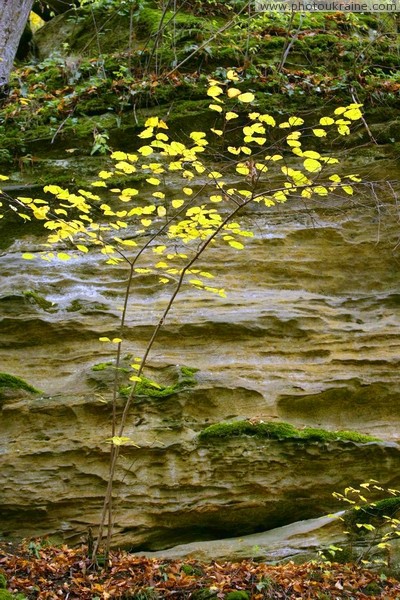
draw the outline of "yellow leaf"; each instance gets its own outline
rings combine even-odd
[[[111,158],[119,161],[121,160],[125,160],[127,159],[127,155],[125,152],[117,151],[116,151],[111,154]]]
[[[157,213],[159,217],[164,217],[166,215],[166,211],[165,207],[162,206],[158,206],[157,209]]]
[[[315,128],[317,129],[312,129],[313,133],[316,137],[325,137],[327,134],[325,130],[323,129]]]
[[[152,150],[151,146],[143,146],[138,149],[139,153],[143,155],[141,156],[147,156],[152,154],[153,152],[153,148]]]
[[[312,172],[317,172],[321,170],[322,166],[320,162],[316,160],[311,158],[307,158],[304,162],[304,167],[307,171]]]
[[[146,227],[150,225],[151,225],[152,221],[149,219],[141,219],[141,221],[142,225]]]
[[[159,123],[159,119],[156,115],[155,117],[150,117],[146,120],[145,125],[145,127],[157,127]]]
[[[0,180],[2,181],[9,180],[9,177],[8,176],[0,175]]]
[[[160,199],[164,199],[165,198],[165,194],[162,192],[157,191],[157,192],[152,193],[152,196]]]
[[[192,279],[188,282],[197,287],[203,287],[204,285],[204,284],[201,280],[197,279]]]
[[[220,195],[211,195],[210,197],[210,201],[214,203],[217,203],[222,201],[223,199],[224,198]]]
[[[139,193],[137,189],[133,188],[126,188],[122,190],[122,194],[124,197],[127,196],[132,197],[130,196],[135,196]]]
[[[324,196],[328,195],[328,190],[323,186],[318,186],[314,187],[314,192],[321,196]]]
[[[345,117],[351,120],[357,120],[362,118],[362,113],[359,108],[352,108],[350,109],[345,111],[344,114]]]
[[[291,116],[288,120],[290,126],[299,126],[303,124],[304,124],[304,120],[302,118],[294,116]]]
[[[317,160],[321,158],[321,155],[317,152],[308,150],[303,152],[303,156],[313,159],[317,159]]]
[[[241,102],[246,103],[250,103],[254,101],[255,97],[253,93],[249,92],[245,93],[243,93],[238,96],[238,100]]]
[[[60,260],[67,261],[71,259],[71,256],[63,252],[61,252],[57,254],[57,256]]]
[[[260,115],[258,118],[259,121],[268,124],[266,125],[276,126],[276,122],[274,118],[268,114],[262,114],[264,115]]]
[[[236,167],[236,171],[240,174],[244,175],[248,175],[250,172],[249,168],[245,165],[239,165]]]
[[[149,184],[154,185],[158,185],[162,182],[159,179],[155,178],[147,178],[146,180]]]
[[[223,93],[223,89],[220,87],[216,85],[209,87],[207,91],[207,95],[213,98],[215,98],[222,94]]]
[[[79,244],[78,245],[77,243],[76,248],[79,250],[84,253],[87,253],[88,252],[88,248],[86,246]]]
[[[243,249],[244,247],[244,245],[242,243],[235,240],[233,240],[228,242],[230,246],[231,246],[237,249]]]
[[[190,133],[190,138],[197,142],[200,140],[204,140],[202,139],[206,137],[206,135],[204,132],[200,132],[194,131]]]
[[[184,187],[182,191],[187,195],[190,196],[194,193],[193,192],[192,188],[186,187]]]
[[[227,94],[229,98],[233,98],[239,96],[241,93],[241,91],[235,88],[230,88],[227,90]]]
[[[274,192],[273,196],[277,201],[282,202],[284,202],[288,199],[283,191],[279,191],[275,193]]]
[[[176,199],[174,200],[172,200],[172,207],[176,209],[180,208],[184,203],[184,200]]]
[[[227,76],[226,74],[227,79],[231,81],[235,81],[239,80],[239,78],[236,72],[231,69],[227,71]]]
[[[22,256],[23,259],[27,260],[31,260],[35,258],[35,255],[31,253],[23,253]]]
[[[133,375],[129,377],[129,380],[132,381],[138,382],[142,381],[142,378],[138,376],[134,375]]]
[[[237,113],[230,111],[226,113],[225,117],[227,121],[238,118],[239,115]]]
[[[224,133],[223,132],[222,130],[218,130],[213,128],[209,129],[216,135],[220,136]],[[218,108],[220,108],[219,106]],[[219,112],[221,112],[220,110]]]
[[[320,124],[324,126],[328,126],[334,123],[334,119],[330,117],[322,117],[319,121]]]
[[[144,139],[148,138],[153,137],[153,127],[148,127],[148,128],[144,130],[139,134],[138,133],[138,137]]]
[[[123,239],[125,240],[121,240],[120,243],[126,246],[134,247],[138,245],[137,244],[135,241],[127,239]]]
[[[210,109],[220,113],[222,112],[222,110],[221,106],[213,104],[210,104],[209,107]]]
[[[339,108],[335,109],[334,114],[338,115],[343,114],[346,110],[347,107],[337,107]]]
[[[90,184],[94,187],[107,187],[104,181],[95,181]]]
[[[239,155],[241,150],[239,149],[241,148],[237,148],[230,146],[229,145],[227,149],[231,154],[238,155]]]
[[[348,135],[350,134],[350,130],[348,126],[346,125],[339,125],[338,127],[338,131],[340,135]]]
[[[341,179],[339,175],[335,174],[331,176],[330,175],[329,180],[330,180],[334,182],[340,183],[341,181]]]
[[[353,188],[350,186],[348,186],[346,185],[341,188],[349,195],[353,195]]]

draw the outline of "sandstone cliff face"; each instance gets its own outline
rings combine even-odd
[[[168,427],[168,407],[163,400],[163,418],[150,426],[130,424],[126,432],[141,448],[124,447],[116,480],[116,516],[115,543],[126,547],[156,549],[193,540],[243,535],[331,512],[337,504],[331,494],[342,487],[344,482],[353,483],[373,478],[392,488],[400,486],[400,452],[396,444],[339,442],[321,443],[304,440],[267,440],[245,437],[226,440],[200,441],[191,427],[184,427],[171,420]],[[3,406],[2,425],[7,435],[2,438],[2,495],[1,532],[19,536],[60,533],[75,542],[90,524],[95,526],[108,472],[106,438],[109,434],[110,409],[91,398],[63,397],[32,400]]]
[[[398,411],[399,311],[398,261],[394,253],[398,234],[391,198],[385,201],[386,220],[382,222],[377,244],[376,210],[359,205],[318,207],[313,213],[301,206],[283,207],[266,215],[248,214],[243,217],[256,233],[243,253],[215,245],[207,256],[207,269],[218,275],[218,284],[229,291],[227,299],[215,299],[189,288],[182,291],[150,357],[150,373],[162,384],[173,382],[178,364],[199,368],[196,387],[163,399],[142,399],[134,406],[126,433],[142,448],[123,448],[116,484],[116,543],[127,547],[157,549],[188,541],[248,534],[336,510],[331,492],[373,477],[389,487],[399,487]],[[64,264],[35,262],[27,273],[18,253],[38,246],[31,232],[0,258],[4,278],[0,285],[2,370],[24,377],[45,392],[44,397],[6,398],[0,401],[2,428],[0,443],[1,490],[0,535],[6,537],[53,534],[77,541],[88,526],[97,524],[106,482],[111,417],[110,380],[91,371],[96,362],[112,360],[111,350],[98,342],[99,335],[115,335],[126,274],[120,267],[99,266],[95,254]],[[383,438],[383,443],[279,441],[241,438],[210,443],[199,442],[198,433],[211,422],[245,418],[288,421],[300,427],[309,425],[335,429],[354,429]],[[167,299],[167,289],[160,291],[153,277],[141,277],[136,280],[129,310],[126,351],[139,356]],[[31,289],[55,304],[45,309],[23,293]]]

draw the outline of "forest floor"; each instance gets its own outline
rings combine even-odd
[[[354,599],[383,598],[389,600],[400,599],[400,582],[390,576],[355,565],[324,562],[314,562],[298,565],[291,562],[283,565],[273,566],[252,561],[211,563],[205,563],[194,560],[170,561],[135,556],[127,552],[115,551],[111,553],[106,566],[94,568],[85,546],[73,549],[65,545],[60,547],[44,546],[35,542],[27,542],[17,547],[0,546],[0,588],[2,581],[10,593],[0,590],[1,600],[24,599],[51,600],[55,599],[74,600],[106,600],[116,598],[127,600],[154,600],[164,598],[207,600],[316,599],[322,600],[347,598]]]

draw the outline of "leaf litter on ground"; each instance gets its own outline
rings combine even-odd
[[[178,599],[209,600],[215,599],[238,600],[262,600],[339,599],[343,598],[365,600],[376,598],[391,600],[400,599],[400,581],[350,563],[346,564],[315,562],[297,565],[292,562],[275,566],[249,560],[238,562],[201,562],[197,560],[163,560],[136,556],[125,551],[112,551],[105,566],[94,568],[85,546],[74,548],[64,545],[59,547],[36,544],[31,542],[12,548],[0,544],[0,571],[5,577],[9,592],[24,594],[28,600],[107,600],[111,599],[132,600]]]

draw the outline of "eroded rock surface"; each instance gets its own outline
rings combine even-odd
[[[184,364],[198,368],[196,388],[162,399],[141,400],[134,408],[126,432],[142,449],[124,448],[116,483],[117,509],[115,544],[156,549],[192,540],[241,535],[317,516],[335,509],[331,492],[372,477],[391,487],[399,487],[399,451],[395,443],[399,436],[398,384],[399,340],[399,269],[395,251],[398,234],[394,200],[387,196],[378,212],[370,205],[326,205],[312,211],[302,206],[281,207],[266,214],[245,214],[242,222],[256,232],[243,253],[217,245],[210,249],[204,263],[228,292],[227,299],[209,297],[192,288],[184,288],[150,356],[151,373],[159,383],[169,383],[170,371]],[[97,524],[108,474],[111,382],[91,375],[94,363],[113,360],[112,348],[97,341],[100,336],[115,337],[127,271],[101,263],[94,252],[67,263],[33,261],[28,271],[19,253],[37,250],[39,241],[28,227],[0,259],[3,276],[0,286],[2,370],[20,376],[47,393],[44,397],[3,403],[0,447],[1,491],[0,532],[5,536],[55,534],[76,541],[89,525]],[[299,427],[309,425],[331,429],[356,429],[382,438],[385,443],[361,445],[339,442],[326,444],[239,439],[200,445],[196,433],[212,422],[242,418],[287,420]],[[168,286],[160,289],[154,276],[141,276],[135,281],[127,321],[126,352],[141,355],[168,298]],[[27,290],[44,297],[49,304],[31,303]]]
[[[320,443],[303,440],[268,440],[246,437],[224,440],[200,441],[194,430],[179,419],[169,419],[169,409],[184,402],[185,391],[181,397],[143,401],[135,410],[126,432],[141,448],[127,447],[123,449],[116,480],[116,522],[114,542],[126,547],[156,549],[197,539],[208,539],[247,534],[327,513],[338,506],[331,493],[342,488],[343,482],[366,481],[373,478],[392,488],[400,487],[400,452],[397,444],[340,442]],[[107,446],[104,442],[108,435],[112,409],[94,397],[33,398],[30,402],[13,403],[3,406],[2,417],[3,434],[1,443],[2,503],[0,526],[3,535],[39,535],[59,533],[75,543],[89,526],[95,525],[99,517],[99,508],[108,477]],[[154,411],[151,427],[140,421],[150,403]]]

